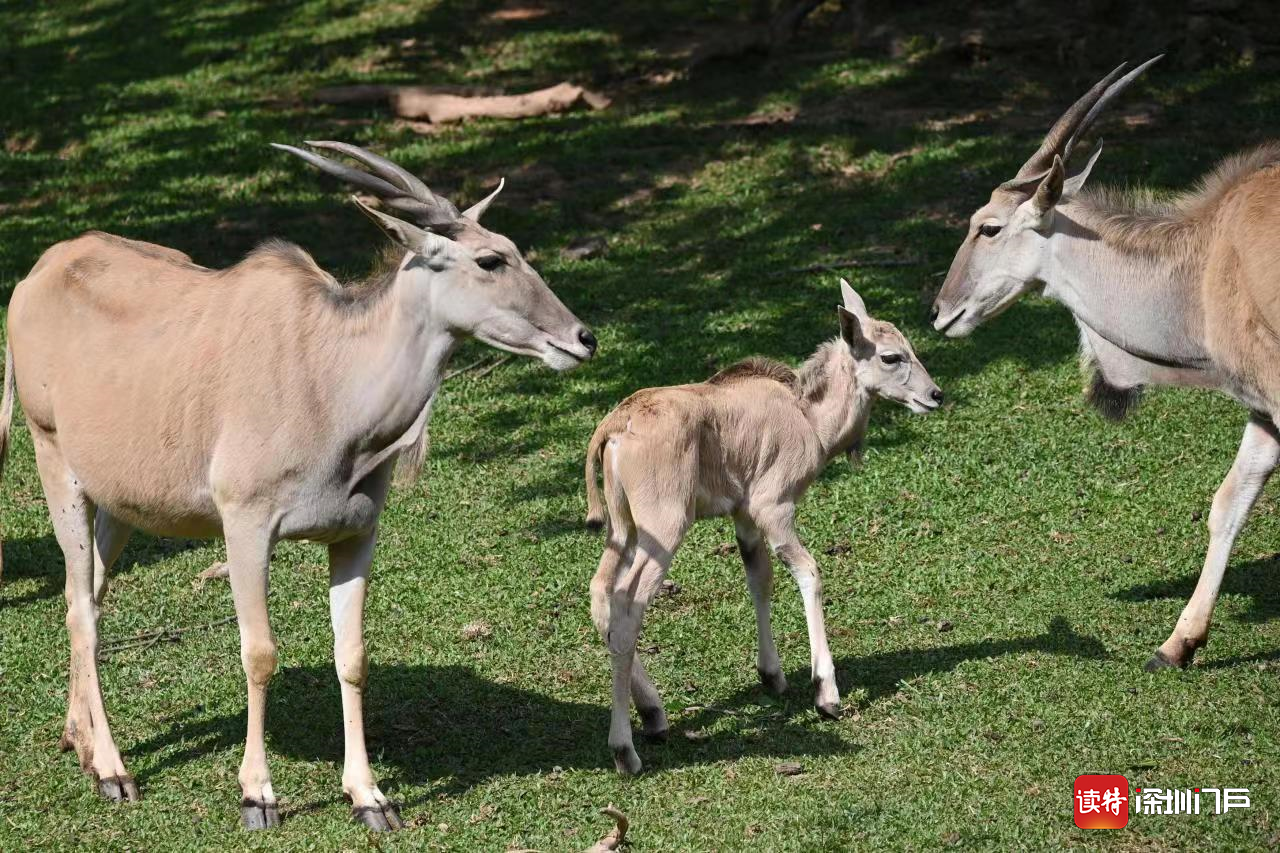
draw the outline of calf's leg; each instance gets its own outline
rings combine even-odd
[[[608,516],[606,546],[590,585],[592,619],[602,637],[607,641],[612,594],[619,572],[635,558],[636,533],[624,492],[618,479],[614,474],[614,460],[612,448],[606,448],[604,455],[604,487]],[[633,663],[631,686],[632,697],[642,722],[642,730],[647,740],[664,741],[668,734],[668,721],[659,695],[638,654]]]
[[[840,701],[833,663],[827,640],[822,605],[822,584],[816,561],[799,540],[794,529],[794,506],[790,504],[779,504],[763,511],[755,520],[774,551],[788,568],[799,587],[805,611],[811,655],[811,673],[816,692],[815,706],[822,715],[834,719],[840,716]]]
[[[1171,635],[1158,649],[1144,668],[1149,672],[1172,666],[1185,667],[1190,665],[1196,651],[1205,644],[1213,612],[1234,542],[1259,494],[1280,459],[1280,433],[1270,421],[1255,416],[1247,425],[1234,464],[1216,493],[1208,521],[1210,542],[1200,578]]]
[[[761,683],[772,693],[780,695],[786,691],[787,683],[783,673],[771,626],[770,608],[773,583],[773,571],[770,556],[758,529],[749,520],[735,518],[736,537],[755,611],[758,641],[757,648],[757,670]]]
[[[659,510],[651,522],[639,512],[635,513],[638,536],[635,556],[628,570],[616,581],[611,600],[606,638],[612,661],[612,709],[609,742],[618,772],[626,774],[640,773],[642,764],[634,748],[629,714],[632,686],[638,678],[652,691],[652,685],[636,656],[636,646],[645,611],[662,582],[688,525],[688,517],[682,508],[678,516]],[[652,707],[662,710],[655,690],[652,697],[644,697],[643,702],[654,701]],[[665,730],[665,713],[661,721]]]
[[[403,824],[396,808],[380,791],[369,764],[364,736],[363,695],[367,678],[367,658],[363,638],[363,614],[376,533],[372,533],[333,544],[329,548],[331,617],[334,635],[334,657],[341,690],[345,740],[345,754],[342,781],[344,792],[351,802],[354,816],[375,832],[402,829]]]

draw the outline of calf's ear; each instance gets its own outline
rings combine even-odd
[[[864,358],[874,351],[874,347],[864,333],[862,322],[859,317],[839,303],[837,308],[840,324],[841,337],[857,358]]]

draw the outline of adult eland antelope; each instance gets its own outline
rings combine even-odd
[[[1251,412],[1234,465],[1215,495],[1208,521],[1210,544],[1198,584],[1170,636],[1147,664],[1147,670],[1189,665],[1197,649],[1204,645],[1231,548],[1264,484],[1280,458],[1280,266],[1280,144],[1267,145],[1225,160],[1194,189],[1162,202],[1142,192],[1092,191],[1083,187],[1102,147],[1100,143],[1080,173],[1067,178],[1064,163],[1106,105],[1158,57],[1127,73],[1123,64],[1093,87],[1056,122],[1035,154],[976,211],[932,309],[935,328],[953,338],[965,335],[1034,287],[1069,308],[1079,328],[1083,364],[1093,372],[1088,397],[1110,418],[1124,417],[1146,385],[1193,386],[1220,390]]]
[[[860,296],[842,279],[843,304],[838,307],[841,336],[822,345],[798,371],[758,357],[729,367],[703,383],[641,390],[630,396],[601,421],[588,446],[585,470],[589,527],[608,526],[607,543],[591,585],[592,617],[612,656],[612,713],[609,741],[619,773],[638,773],[642,765],[633,745],[629,708],[633,699],[649,737],[665,737],[668,723],[659,695],[635,651],[643,617],[690,525],[698,518],[732,516],[756,616],[758,639],[757,670],[764,687],[779,694],[787,688],[770,624],[771,550],[786,564],[799,587],[806,617],[817,709],[827,717],[839,716],[840,701],[823,619],[823,590],[816,562],[795,533],[795,510],[808,487],[831,460],[844,453],[854,460],[860,453],[875,398],[895,400],[920,414],[938,409],[944,398],[901,331],[869,315]],[[604,472],[604,499],[596,479],[600,466]]]
[[[378,831],[402,825],[396,809],[379,790],[367,758],[361,713],[368,664],[362,636],[363,611],[378,522],[397,461],[409,477],[422,462],[428,417],[446,363],[459,340],[468,335],[510,352],[537,357],[556,370],[570,369],[595,354],[596,339],[546,286],[510,240],[478,224],[497,191],[462,213],[408,171],[360,148],[330,141],[308,145],[350,156],[370,169],[363,171],[293,147],[276,146],[374,195],[406,220],[360,205],[402,250],[385,271],[360,284],[340,285],[295,244],[268,241],[228,270],[206,270],[178,251],[95,232],[50,247],[16,289],[10,305],[0,440],[6,444],[15,391],[26,413],[56,538],[64,554],[71,654],[69,705],[62,747],[76,750],[83,769],[95,777],[100,794],[117,801],[139,798],[110,732],[99,681],[97,621],[109,571],[135,527],[161,535],[224,538],[248,690],[247,741],[239,777],[245,828],[269,827],[280,820],[263,747],[266,691],[278,659],[267,608],[269,558],[278,539],[306,539],[328,544],[335,662],[341,688],[346,747],[342,785],[357,818]]]

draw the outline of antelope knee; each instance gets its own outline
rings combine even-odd
[[[345,684],[359,688],[363,688],[367,681],[368,663],[365,646],[361,643],[357,645],[335,648],[335,662],[338,678]]]
[[[274,673],[278,662],[278,657],[276,644],[273,639],[246,641],[242,647],[242,661],[248,680],[254,684],[264,684],[268,682]]]

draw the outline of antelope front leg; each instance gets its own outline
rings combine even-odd
[[[757,670],[762,685],[773,694],[778,695],[785,693],[787,686],[771,627],[770,609],[773,580],[773,571],[769,554],[757,528],[746,519],[735,519],[736,537],[755,611],[758,641]]]
[[[791,572],[800,590],[805,612],[811,655],[811,672],[816,694],[815,705],[821,715],[834,719],[840,716],[840,701],[833,663],[826,636],[822,604],[822,584],[816,561],[799,540],[794,530],[794,506],[788,504],[780,506],[757,521],[774,551]]]
[[[1272,423],[1255,417],[1247,425],[1233,466],[1216,493],[1209,518],[1210,542],[1202,572],[1194,592],[1179,618],[1174,630],[1144,668],[1149,672],[1172,666],[1188,667],[1197,649],[1204,646],[1221,584],[1234,542],[1259,494],[1280,459],[1280,434]]]
[[[277,665],[276,643],[270,628],[267,605],[269,563],[273,542],[265,526],[247,525],[239,528],[229,523],[225,525],[230,584],[240,632],[242,661],[247,683],[247,728],[244,755],[239,775],[242,792],[241,815],[244,828],[251,830],[274,827],[279,824],[278,804],[272,786],[265,753],[265,718],[267,687]]]
[[[363,638],[363,612],[377,530],[365,535],[340,542],[329,546],[331,616],[334,635],[334,659],[341,690],[345,740],[345,754],[342,781],[344,792],[351,802],[354,816],[371,829],[381,831],[400,829],[403,824],[396,808],[380,791],[368,762],[363,725],[363,695],[367,678],[367,659]]]

